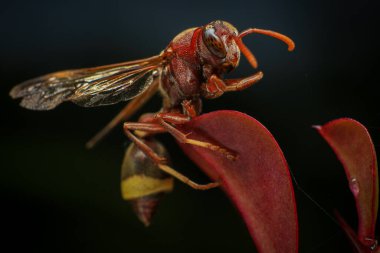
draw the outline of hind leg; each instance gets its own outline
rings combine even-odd
[[[214,182],[206,184],[199,184],[194,182],[184,175],[180,173],[166,164],[166,159],[158,155],[147,145],[143,142],[141,138],[134,135],[131,130],[139,131],[143,132],[147,134],[156,134],[161,132],[165,132],[167,131],[164,127],[159,124],[155,123],[136,123],[128,122],[124,124],[124,130],[128,138],[137,146],[149,157],[157,164],[158,168],[162,170],[186,184],[195,189],[200,190],[205,190],[218,187],[220,183]]]

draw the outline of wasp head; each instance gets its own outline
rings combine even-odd
[[[202,38],[203,44],[202,46],[207,48],[203,54],[201,55],[206,62],[222,72],[228,72],[232,70],[237,67],[240,59],[240,51],[238,46],[235,41],[235,39],[238,35],[237,29],[229,23],[224,21],[217,20],[210,23],[203,27],[202,28]]]
[[[282,41],[288,45],[288,50],[292,51],[295,46],[293,41],[289,37],[273,31],[254,28],[251,28],[239,33],[235,27],[226,21],[216,20],[202,27],[202,38],[201,49],[206,49],[201,51],[201,56],[203,61],[209,64],[222,73],[229,72],[238,66],[240,58],[240,53],[241,51],[253,68],[257,68],[258,65],[256,59],[249,49],[243,44],[242,39],[245,36],[251,33],[258,33],[273,37]]]

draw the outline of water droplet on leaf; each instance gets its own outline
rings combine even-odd
[[[360,189],[359,188],[359,184],[356,178],[351,178],[350,183],[349,181],[349,186],[351,191],[355,197],[357,197],[359,193]]]

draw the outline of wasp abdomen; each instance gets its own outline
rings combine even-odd
[[[148,226],[160,200],[165,193],[173,190],[173,178],[169,175],[158,168],[149,157],[144,154],[133,142],[127,149],[123,161],[121,173],[121,191],[124,199],[130,201],[137,216],[146,226]],[[142,141],[155,151],[158,155],[169,159],[168,153],[162,144],[153,138],[149,138]]]

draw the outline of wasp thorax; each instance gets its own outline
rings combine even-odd
[[[147,226],[150,224],[151,219],[155,212],[158,204],[164,194],[173,190],[173,178],[169,175],[158,168],[137,146],[132,143],[127,149],[123,161],[121,173],[121,187],[122,197],[126,200],[130,201],[136,214],[140,220]],[[159,155],[168,159],[169,159],[168,154],[163,145],[153,138],[148,139],[143,139],[144,143],[146,144]]]

